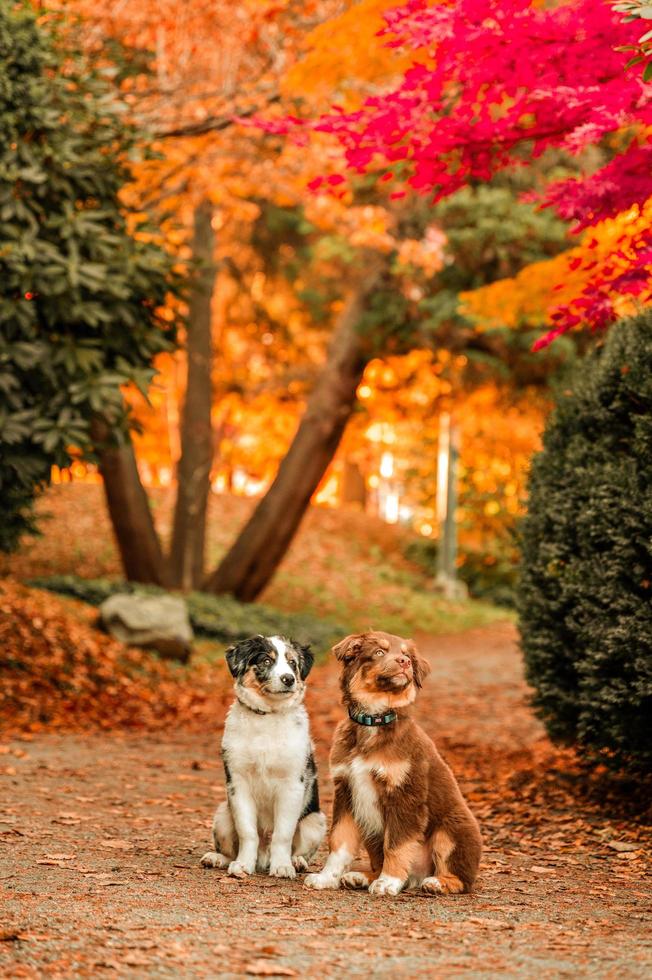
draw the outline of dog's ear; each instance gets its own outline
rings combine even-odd
[[[305,681],[312,668],[314,663],[314,656],[310,648],[310,645],[303,645],[296,643],[292,643],[298,653],[299,669],[301,679]]]
[[[401,645],[401,650],[409,655],[412,663],[414,680],[417,687],[422,688],[424,679],[430,671],[431,667],[430,663],[419,652],[413,640],[409,639],[404,641]]]
[[[339,661],[347,663],[352,661],[357,655],[361,649],[364,639],[364,634],[351,634],[337,644],[332,648],[332,652]]]
[[[226,662],[231,674],[235,679],[241,672],[244,659],[243,652],[244,641],[240,641],[240,642],[227,648],[225,655]]]
[[[261,635],[242,640],[231,646],[226,651],[225,656],[231,675],[235,678],[241,677],[245,671],[251,655],[256,649],[263,637]]]

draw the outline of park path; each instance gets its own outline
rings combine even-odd
[[[501,624],[455,637],[419,638],[434,667],[418,703],[419,716],[456,772],[482,826],[487,847],[477,891],[471,896],[436,898],[412,894],[381,900],[359,893],[313,893],[294,883],[256,877],[242,882],[199,868],[198,859],[208,846],[211,812],[223,794],[218,756],[218,735],[228,697],[222,671],[216,671],[214,729],[139,735],[39,736],[0,745],[0,975],[11,977],[239,977],[243,976],[412,977],[652,977],[651,889],[648,864],[650,827],[578,770],[571,753],[553,749],[529,710],[513,627]],[[309,700],[326,806],[331,806],[326,760],[332,727],[341,716],[333,663],[313,671]]]

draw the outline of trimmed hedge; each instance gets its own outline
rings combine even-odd
[[[260,604],[242,604],[229,595],[215,596],[204,593],[194,592],[185,596],[193,629],[196,635],[225,643],[232,643],[258,633],[269,635],[279,634],[289,636],[303,643],[310,643],[317,654],[325,652],[348,632],[345,628],[329,621],[317,619],[309,615],[284,613]],[[98,606],[111,595],[121,593],[162,594],[164,589],[105,579],[89,580],[65,575],[32,579],[27,585],[74,597],[91,605]]]
[[[529,489],[529,511],[521,526],[522,573],[517,602],[528,683],[534,687],[534,704],[553,739],[578,744],[585,754],[616,767],[652,770],[652,313],[614,325],[604,343],[584,360],[570,387],[558,396],[557,406],[546,427],[543,450],[534,460]]]

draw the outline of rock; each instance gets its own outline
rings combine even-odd
[[[193,634],[189,619],[186,603],[182,598],[168,595],[154,596],[134,594],[114,594],[100,605],[100,624],[114,637],[125,644],[155,650],[165,658],[186,662],[190,656]]]
[[[434,584],[435,590],[443,595],[443,597],[449,601],[458,602],[464,602],[468,600],[469,596],[468,588],[464,582],[456,578],[453,578],[443,572],[439,572],[436,577]]]

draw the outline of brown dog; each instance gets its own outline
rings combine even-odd
[[[481,854],[481,838],[478,825],[463,798],[451,770],[440,757],[430,737],[409,717],[409,709],[430,667],[411,641],[383,632],[375,631],[346,637],[332,649],[342,666],[341,687],[349,716],[336,728],[330,760],[335,792],[329,856],[321,872],[306,876],[305,885],[319,889],[344,887],[367,888],[373,895],[397,895],[403,888],[417,886],[427,893],[457,893],[470,890],[476,877]],[[348,871],[363,844],[371,862],[371,875]]]

